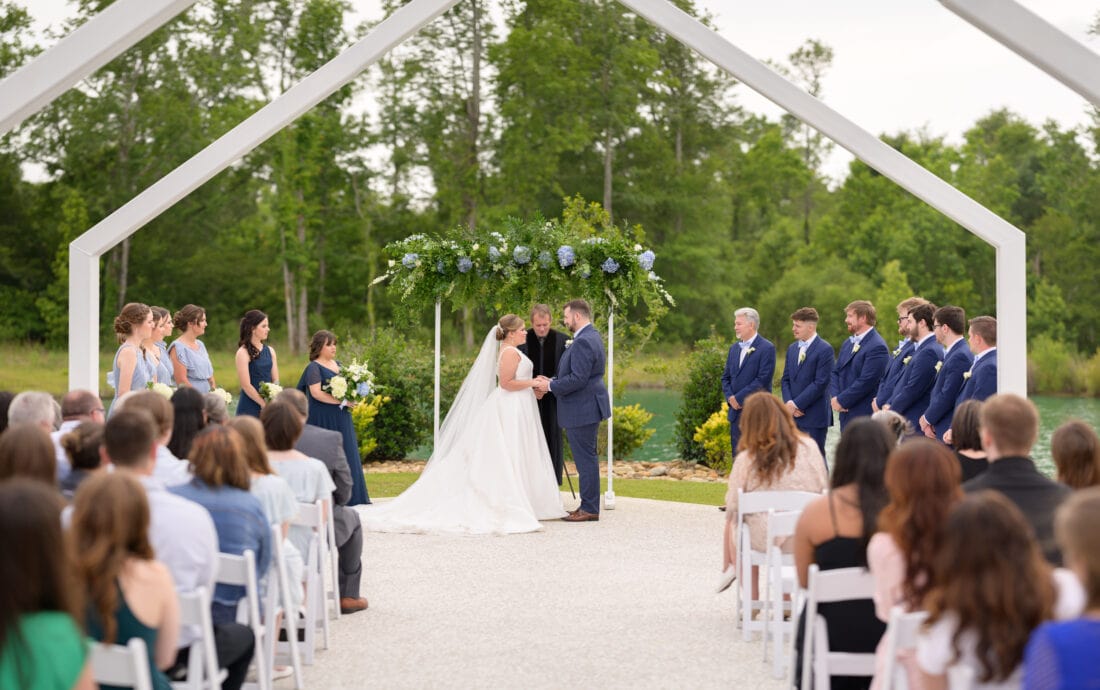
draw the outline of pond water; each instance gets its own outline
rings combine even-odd
[[[678,457],[674,436],[675,416],[680,404],[680,392],[665,389],[628,389],[621,400],[616,400],[616,405],[639,404],[655,416],[649,425],[656,430],[648,442],[635,454],[634,461],[658,461],[671,460]],[[1100,399],[1090,398],[1067,398],[1043,396],[1034,396],[1030,399],[1037,405],[1040,413],[1040,427],[1039,440],[1032,455],[1045,473],[1052,475],[1054,469],[1050,457],[1050,437],[1054,430],[1069,418],[1081,419],[1095,428],[1100,428]],[[838,427],[833,427],[827,438],[827,452],[830,458],[839,436]]]

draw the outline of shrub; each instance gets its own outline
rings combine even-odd
[[[383,405],[391,400],[387,396],[373,395],[359,403],[352,411],[352,418],[359,446],[360,460],[369,456],[379,444],[375,435],[376,431],[373,427],[373,423]]]
[[[676,415],[675,435],[678,451],[683,459],[698,462],[706,461],[705,449],[694,440],[696,429],[704,424],[715,411],[721,409],[724,399],[721,384],[721,379],[730,344],[713,332],[710,337],[696,342],[693,350],[688,357],[688,376],[682,392],[681,406]]]
[[[1083,375],[1086,394],[1093,397],[1100,397],[1100,349],[1088,361],[1083,364]]]
[[[654,416],[639,405],[639,404],[627,406],[617,406],[613,408],[614,431],[614,456],[616,460],[623,460],[631,458],[633,453],[642,447],[655,432],[653,428],[646,428]],[[597,446],[598,456],[605,456],[607,451],[607,425],[606,422],[600,424]]]
[[[1066,343],[1041,334],[1030,342],[1028,357],[1028,389],[1030,393],[1051,394],[1078,394],[1084,391],[1086,387],[1083,377],[1084,372],[1078,355]]]
[[[711,415],[703,424],[696,429],[693,440],[703,448],[705,455],[705,464],[710,467],[722,473],[728,473],[732,465],[732,453],[730,439],[730,425],[728,417],[728,403],[723,403],[722,409]]]

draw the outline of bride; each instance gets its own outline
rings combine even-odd
[[[364,528],[374,531],[479,534],[497,534],[529,532],[541,529],[539,521],[565,517],[534,394],[533,363],[516,348],[526,340],[523,318],[509,313],[490,330],[440,429],[439,442],[419,479],[395,500],[360,508]]]

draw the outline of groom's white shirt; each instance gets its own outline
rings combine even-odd
[[[584,329],[589,327],[592,323],[586,323],[576,331],[573,334],[574,341]],[[553,378],[547,383],[547,390],[552,392],[551,386],[552,388]]]

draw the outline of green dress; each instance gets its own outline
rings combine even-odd
[[[88,647],[85,639],[70,616],[64,613],[55,611],[43,611],[23,615],[18,624],[22,644],[17,644],[13,635],[8,636],[4,649],[0,651],[0,690],[70,690],[79,678],[88,658]]]

